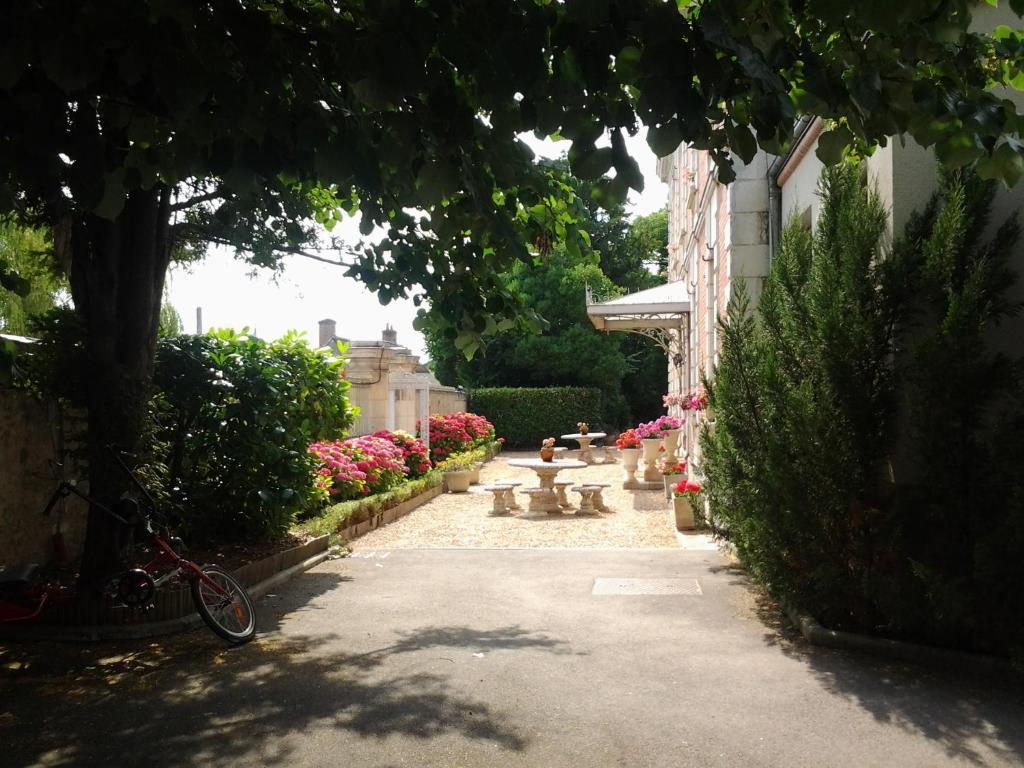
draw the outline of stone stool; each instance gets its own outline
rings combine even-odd
[[[593,498],[593,502],[596,509],[601,512],[607,513],[612,511],[603,501],[602,493],[603,489],[612,487],[610,483],[589,483],[590,486],[596,489]]]
[[[507,514],[509,509],[506,496],[511,492],[511,487],[503,484],[494,484],[496,485],[486,486],[484,490],[494,493],[493,506],[491,514],[497,516]]]
[[[561,511],[555,502],[555,494],[553,490],[547,488],[533,487],[524,489],[520,492],[529,496],[528,512],[546,512],[550,514],[559,514]],[[551,509],[552,504],[554,508]]]
[[[583,515],[592,515],[596,514],[596,510],[593,501],[594,494],[597,489],[596,486],[588,485],[576,486],[572,488],[572,491],[580,494],[581,498],[578,514]]]
[[[510,510],[520,511],[522,508],[520,504],[516,501],[514,493],[516,488],[522,485],[522,481],[514,480],[504,479],[499,481],[495,484],[509,486],[509,490],[506,494],[507,503]]]
[[[554,482],[555,489],[557,493],[559,506],[566,508],[571,508],[571,503],[567,496],[566,492],[568,488],[574,485],[574,481],[570,480],[556,480]]]

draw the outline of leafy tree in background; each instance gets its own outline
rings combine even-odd
[[[447,335],[426,330],[427,348],[434,372],[444,384],[471,387],[547,387],[570,386],[595,387],[602,391],[605,410],[603,426],[615,429],[636,421],[654,419],[661,411],[666,382],[665,354],[648,339],[620,333],[604,334],[594,329],[586,314],[586,288],[602,299],[663,283],[665,276],[652,274],[647,265],[657,263],[660,253],[667,253],[667,219],[662,211],[630,222],[621,204],[604,211],[592,202],[581,225],[591,235],[592,251],[574,257],[558,246],[541,266],[516,263],[511,271],[500,276],[508,290],[548,321],[540,335],[521,328],[502,331],[485,343],[484,353],[467,360]],[[573,178],[571,182],[583,200],[591,200],[588,183]],[[444,312],[443,306],[431,311]]]
[[[10,282],[0,284],[0,331],[10,334],[25,335],[29,334],[31,319],[53,309],[67,296],[67,282],[52,256],[52,245],[45,230],[22,226],[9,217],[0,220],[0,273],[11,275]]]
[[[572,142],[569,160],[576,176],[594,180],[598,202],[615,203],[642,186],[642,175],[625,148],[624,135],[646,125],[649,146],[663,156],[685,141],[710,152],[724,181],[732,179],[730,152],[748,161],[759,146],[777,152],[791,137],[796,112],[819,114],[837,123],[819,142],[824,159],[833,160],[855,136],[874,142],[905,131],[955,165],[973,162],[988,176],[1014,181],[1024,168],[1016,107],[991,91],[996,84],[1021,85],[1024,34],[1003,28],[996,37],[968,32],[971,5],[959,0],[936,12],[933,2],[793,4],[775,0],[678,4],[651,0],[557,3],[436,0],[335,4],[314,0],[274,0],[258,3],[42,2],[0,4],[0,212],[14,211],[23,223],[48,225],[86,334],[91,490],[100,497],[116,497],[125,483],[102,449],[110,441],[133,447],[139,438],[152,376],[163,283],[170,258],[218,242],[237,248],[255,264],[276,267],[285,253],[337,260],[314,251],[313,219],[329,228],[348,212],[359,211],[364,235],[380,226],[384,237],[349,250],[344,269],[386,301],[419,289],[446,313],[426,316],[470,355],[501,324],[540,322],[496,279],[516,262],[533,263],[563,239],[572,253],[587,245],[578,225],[579,203],[557,169],[537,165],[519,134],[558,135]],[[81,578],[97,576],[114,553],[113,527],[101,514],[91,514]]]
[[[159,338],[168,338],[180,335],[183,333],[184,328],[181,316],[174,306],[167,301],[167,297],[165,295],[160,310],[158,333]]]

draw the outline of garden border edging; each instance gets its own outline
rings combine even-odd
[[[394,506],[377,513],[366,520],[351,526],[338,530],[337,535],[346,542],[350,542],[374,529],[399,519],[444,492],[444,485],[441,483],[426,490],[416,496],[410,498]]]
[[[915,643],[876,637],[826,628],[811,615],[791,606],[783,606],[784,612],[806,640],[813,645],[859,652],[937,669],[953,669],[961,672],[990,677],[1015,677],[1024,679],[1024,672],[1018,670],[1008,661],[994,657]]]
[[[193,611],[186,615],[161,621],[130,624],[80,625],[32,624],[0,626],[0,638],[11,640],[94,642],[98,641],[143,639],[173,634],[202,625],[202,620],[197,612]],[[326,560],[329,556],[328,545],[329,536],[324,535],[299,546],[320,550],[304,560],[282,570],[276,571],[255,584],[246,587],[252,600],[256,600],[278,585]],[[236,569],[233,574],[250,567],[256,567],[280,557],[282,553],[275,554]]]

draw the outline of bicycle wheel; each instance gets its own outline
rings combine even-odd
[[[252,639],[255,634],[255,612],[252,601],[246,590],[228,573],[216,566],[203,566],[202,572],[228,594],[222,595],[202,579],[197,577],[191,581],[191,593],[196,609],[206,624],[218,635],[232,644],[242,644]]]

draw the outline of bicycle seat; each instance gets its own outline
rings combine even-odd
[[[40,565],[33,563],[20,563],[9,566],[0,565],[0,589],[11,590],[21,590],[26,589],[34,583],[36,574],[39,570]]]

